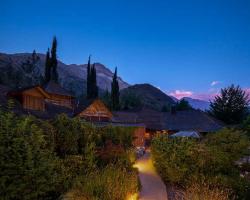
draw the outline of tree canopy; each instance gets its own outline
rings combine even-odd
[[[226,87],[228,88],[221,89],[220,95],[216,96],[214,101],[210,103],[210,113],[218,119],[228,124],[237,124],[241,122],[245,117],[247,113],[248,109],[249,100],[249,96],[238,86],[230,85],[232,86]]]

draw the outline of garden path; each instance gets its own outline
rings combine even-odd
[[[142,187],[140,193],[139,200],[166,200],[168,199],[165,185],[158,174],[157,173],[153,165],[152,160],[150,153],[150,151],[147,151],[144,156],[143,156],[139,159],[137,161],[134,166],[134,167],[138,168],[140,181]]]

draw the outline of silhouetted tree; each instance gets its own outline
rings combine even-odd
[[[51,67],[50,60],[51,62],[50,55],[50,50],[48,47],[48,50],[46,54],[45,66],[44,79],[45,83],[48,83],[51,79]]]
[[[115,74],[114,72],[113,79],[111,85],[111,97],[112,109],[114,110],[118,110],[119,108],[120,102],[119,104],[120,93],[119,88],[119,84],[117,78],[117,66],[115,69]]]
[[[221,94],[215,97],[215,99],[210,105],[210,113],[218,119],[223,121],[228,124],[236,124],[242,121],[246,115],[247,113],[249,101],[249,96],[238,86],[230,85],[232,86],[226,87],[228,88],[221,89]]]
[[[90,55],[89,58],[87,69],[87,98],[90,99],[94,99],[98,97],[98,88],[97,84],[96,75],[95,63],[92,65],[91,66]]]
[[[192,109],[192,108],[189,103],[189,102],[184,99],[182,99],[175,105],[177,106],[175,106],[177,111],[189,110]]]
[[[101,97],[101,99],[105,104],[107,107],[111,109],[111,95],[108,89],[106,89],[104,93]]]
[[[57,40],[55,36],[53,39],[51,51],[51,59],[50,63],[51,67],[51,80],[56,81],[54,82],[58,82],[58,76],[57,67],[58,63],[57,58]]]
[[[92,65],[91,72],[91,80],[92,88],[91,86],[92,90],[91,92],[92,94],[92,98],[97,98],[98,96],[98,89],[96,76],[96,72],[95,63]]]
[[[87,98],[90,99],[91,97],[90,90],[91,92],[91,77],[90,79],[91,74],[90,76],[91,70],[91,56],[89,56],[87,68]]]

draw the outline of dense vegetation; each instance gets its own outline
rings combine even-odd
[[[200,188],[199,190],[202,191],[204,184],[211,195],[217,190],[222,192],[223,196],[229,195],[232,200],[232,194],[239,199],[247,199],[250,183],[244,178],[240,177],[240,171],[235,162],[243,156],[248,153],[249,141],[242,131],[231,129],[224,129],[216,133],[207,135],[203,141],[187,138],[170,138],[162,136],[153,139],[152,146],[152,151],[154,163],[163,180],[168,184],[178,185],[185,190],[190,191],[190,188],[194,189],[193,185],[198,184]]]
[[[135,193],[138,189],[137,174],[131,166],[131,154],[129,150],[131,146],[132,138],[131,130],[119,127],[114,127],[98,128],[77,118],[71,119],[64,115],[60,115],[55,119],[51,121],[43,121],[30,116],[17,117],[13,113],[0,111],[0,196],[7,200],[14,199],[26,200],[31,199],[55,199],[70,195],[73,199],[77,199],[80,195],[81,199],[100,199],[104,200],[125,199],[128,194]],[[120,148],[113,148],[113,152],[105,148],[109,140],[114,142]],[[109,153],[117,152],[115,157],[111,157]]]

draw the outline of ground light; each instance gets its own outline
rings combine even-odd
[[[135,194],[129,195],[128,196],[126,199],[127,200],[138,200],[138,194],[136,192]]]

